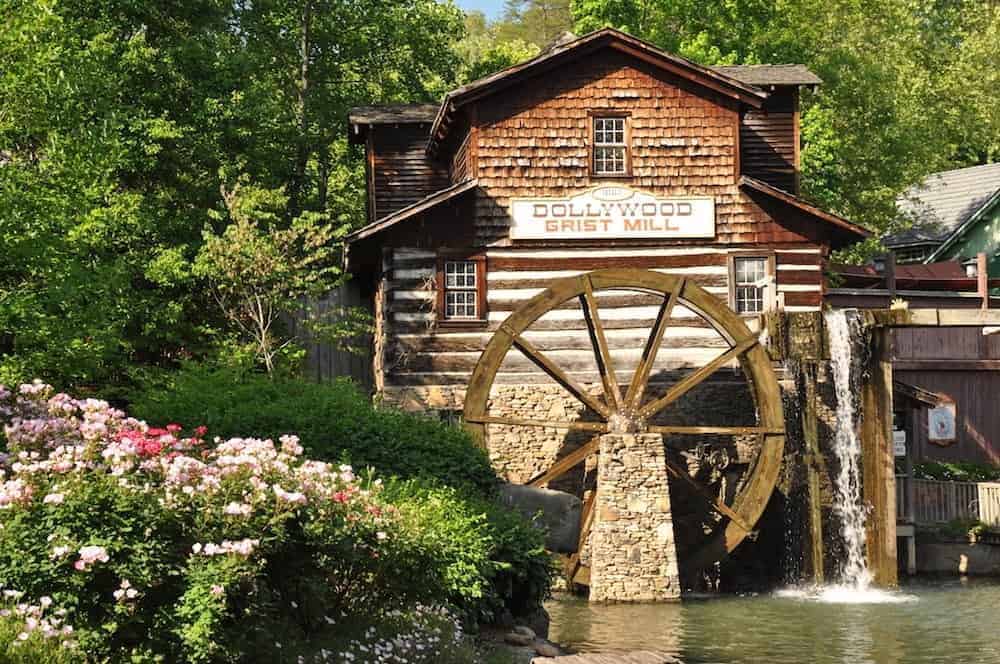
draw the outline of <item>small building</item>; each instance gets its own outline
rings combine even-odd
[[[347,237],[347,264],[355,285],[368,296],[376,318],[372,365],[375,389],[386,401],[414,409],[456,411],[462,408],[465,385],[483,347],[508,315],[558,277],[606,267],[634,267],[687,275],[750,322],[767,309],[818,310],[824,301],[824,271],[830,252],[868,236],[868,231],[799,198],[799,89],[822,82],[801,64],[704,68],[618,31],[606,29],[554,46],[531,60],[449,92],[440,104],[355,108],[350,115],[350,141],[366,146],[369,224]],[[538,339],[583,382],[593,382],[583,364],[585,322],[578,306],[538,322]],[[624,294],[602,301],[615,325],[613,352],[629,357],[641,352],[657,308],[640,294]],[[711,334],[693,323],[677,330],[679,348],[658,367],[663,372],[703,364],[712,347]],[[514,362],[502,372],[505,384],[536,384],[531,364]]]
[[[886,247],[894,252],[899,263],[933,263],[943,261],[956,261],[970,266],[979,253],[987,253],[990,277],[1000,278],[1000,169],[1000,162],[931,174],[918,184],[903,192],[897,202],[901,214],[914,225],[908,230],[888,236],[884,241]]]

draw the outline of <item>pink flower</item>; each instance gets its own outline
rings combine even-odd
[[[43,502],[45,504],[59,504],[63,503],[64,499],[64,494],[60,493],[50,493],[44,497]]]
[[[90,566],[96,562],[108,562],[109,556],[105,548],[101,546],[93,545],[83,547],[79,550],[80,558],[74,564],[74,568],[80,571],[86,571]]]
[[[218,584],[214,584],[211,586],[210,593],[214,596],[220,596],[224,594],[224,587]]]

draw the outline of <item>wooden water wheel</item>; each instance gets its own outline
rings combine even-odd
[[[606,269],[556,280],[548,289],[526,302],[502,323],[483,352],[470,379],[464,406],[464,423],[481,444],[485,444],[489,426],[540,427],[592,433],[593,437],[529,480],[531,486],[544,486],[568,472],[598,451],[600,434],[611,432],[650,432],[663,434],[669,452],[672,437],[750,436],[755,440],[755,457],[749,460],[736,490],[716,491],[696,479],[683,464],[667,459],[666,471],[702,501],[715,516],[714,525],[699,536],[698,545],[686,553],[688,567],[702,570],[732,551],[751,532],[761,516],[777,482],[784,444],[784,419],[778,383],[766,351],[741,318],[717,298],[686,277],[634,269]],[[564,422],[489,413],[491,391],[502,362],[513,346],[583,405],[586,417]],[[756,424],[733,427],[706,422],[693,426],[662,426],[651,421],[733,359],[738,360],[754,403]],[[607,291],[633,291],[662,296],[662,302],[632,377],[622,395],[595,293]],[[600,378],[602,392],[591,392],[524,336],[525,331],[544,314],[571,300],[579,300]],[[649,394],[650,376],[673,312],[679,304],[708,323],[729,346],[711,360],[668,385],[663,394]],[[586,581],[588,574],[580,572],[579,556],[590,532],[595,491],[584,502],[578,551],[570,559],[570,579]],[[706,419],[711,419],[711,404],[705,404]]]

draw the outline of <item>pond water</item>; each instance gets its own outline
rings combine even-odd
[[[796,664],[804,662],[849,664],[1000,663],[1000,582],[990,580],[958,579],[912,582],[893,594],[872,592],[858,598],[853,591],[814,593],[783,591],[768,595],[718,597],[689,599],[677,604],[643,605],[590,605],[585,599],[563,594],[546,605],[552,620],[550,638],[576,652],[655,650],[676,656],[687,664],[734,664],[741,663]]]

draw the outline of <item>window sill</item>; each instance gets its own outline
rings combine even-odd
[[[615,174],[600,174],[591,172],[589,177],[593,180],[610,180],[612,181],[617,180],[626,181],[634,179],[634,177],[631,173]]]
[[[483,319],[439,319],[437,322],[437,328],[452,330],[474,330],[485,329],[488,325],[490,321]]]

